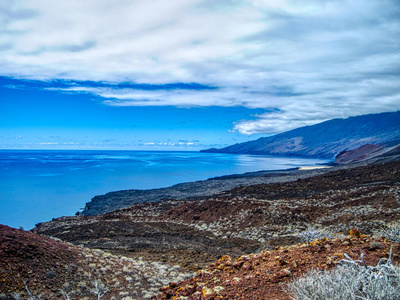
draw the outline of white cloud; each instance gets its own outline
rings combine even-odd
[[[279,112],[260,114],[256,120],[244,120],[236,122],[235,129],[244,134],[280,132],[331,118],[400,109],[400,41],[400,4],[398,0],[305,0],[228,0],[220,1],[198,0],[163,0],[143,1],[121,0],[114,1],[100,0],[62,1],[42,0],[15,0],[0,9],[0,75],[43,80],[62,79],[158,84],[181,83],[197,83],[215,87],[215,89],[163,89],[143,90],[131,88],[78,86],[62,89],[69,92],[88,92],[102,97],[105,104],[123,106],[167,105],[184,106],[244,106],[254,108],[276,108]]]

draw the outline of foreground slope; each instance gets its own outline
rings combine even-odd
[[[343,151],[357,148],[367,144],[383,144],[400,139],[400,111],[388,113],[373,114],[347,118],[348,119],[335,119],[314,125],[303,127],[276,135],[268,137],[264,137],[256,140],[237,144],[220,149],[212,149],[204,150],[201,152],[218,153],[247,154],[279,155],[284,156],[301,156],[318,157],[332,159],[338,154]]]
[[[11,228],[0,224],[0,299],[18,299],[17,294],[24,299],[28,299],[28,292],[26,288],[35,296],[39,296],[43,299],[97,299],[97,293],[107,291],[102,299],[123,299],[128,296],[137,299],[148,298],[158,292],[158,288],[172,281],[178,281],[188,277],[189,273],[182,272],[179,268],[159,263],[151,263],[141,260],[133,260],[125,257],[115,256],[99,251],[76,246],[28,232]],[[96,291],[95,282],[100,284]]]
[[[286,300],[293,299],[285,291],[285,284],[313,269],[330,269],[339,264],[341,260],[345,258],[344,254],[349,255],[352,259],[358,260],[363,253],[367,264],[375,266],[381,258],[388,258],[391,249],[394,256],[394,263],[399,264],[400,245],[396,245],[383,238],[373,239],[367,236],[356,234],[341,239],[313,241],[310,245],[302,244],[286,247],[279,247],[271,251],[267,250],[258,254],[243,256],[237,259],[233,259],[228,256],[224,256],[205,270],[199,271],[195,277],[178,283],[173,283],[161,289],[161,294],[153,297],[154,300],[165,299],[233,299]]]

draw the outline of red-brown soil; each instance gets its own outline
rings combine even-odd
[[[34,296],[41,296],[41,299],[65,299],[60,291],[67,293],[70,299],[97,299],[96,294],[92,292],[94,280],[100,280],[108,290],[107,294],[101,299],[122,299],[126,297],[133,297],[139,299],[147,298],[157,293],[159,287],[175,280],[181,280],[190,275],[175,267],[161,264],[148,263],[142,260],[133,260],[128,258],[114,256],[100,251],[96,251],[79,247],[35,234],[0,225],[0,299],[14,299],[11,293],[17,293],[24,299],[28,299],[28,294],[25,285]]]
[[[73,281],[73,270],[66,269],[65,266],[77,264],[79,252],[75,247],[27,232],[0,225],[0,292],[7,293],[24,290],[24,280],[33,292],[44,289],[53,290],[57,286],[61,287],[66,282]]]
[[[168,286],[160,289],[162,293],[151,299],[164,299],[256,299],[270,300],[275,299],[283,300],[292,299],[285,291],[285,285],[292,279],[303,275],[312,269],[329,269],[336,266],[344,257],[344,252],[355,260],[360,259],[360,254],[364,253],[367,265],[376,265],[381,258],[388,258],[391,246],[393,246],[394,262],[399,264],[400,245],[394,245],[383,238],[372,239],[367,236],[350,236],[341,240],[335,239],[330,241],[324,240],[313,242],[309,245],[303,244],[287,247],[280,247],[271,251],[263,251],[259,254],[243,256],[237,259],[232,259],[228,256],[224,256],[219,260],[206,269],[199,271],[195,277],[179,283],[172,283]]]
[[[399,141],[393,141],[388,143],[379,145],[367,144],[355,149],[344,151],[338,154],[332,165],[343,165],[350,164],[358,162],[377,160],[392,157],[400,153],[400,148]]]
[[[372,155],[382,148],[382,147],[375,145],[369,144],[367,144],[353,150],[345,151],[344,151],[338,154],[334,162],[336,164],[344,164],[351,163],[364,160]]]

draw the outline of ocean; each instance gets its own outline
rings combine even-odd
[[[179,183],[202,180],[217,176],[265,170],[278,170],[292,168],[306,165],[310,166],[326,163],[326,160],[291,157],[281,157],[250,155],[241,155],[187,152],[141,151],[79,151],[71,150],[65,151],[51,150],[0,150],[0,223],[17,228],[32,229],[36,223],[47,221],[57,217],[73,215],[95,196],[113,191],[131,189],[148,189],[166,187]]]

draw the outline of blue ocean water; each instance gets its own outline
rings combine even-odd
[[[179,183],[200,180],[222,175],[237,174],[254,171],[287,169],[304,165],[308,166],[325,163],[326,160],[289,157],[281,157],[221,154],[190,152],[134,151],[90,151],[0,150],[0,223],[18,228],[20,225],[26,229],[32,229],[36,223],[50,220],[59,216],[73,215],[89,201],[94,196],[117,190],[132,189],[147,189],[165,187]]]

